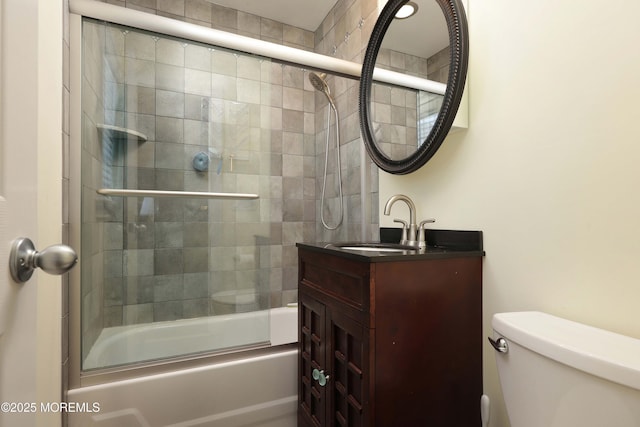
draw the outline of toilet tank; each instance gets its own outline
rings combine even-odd
[[[494,340],[505,338],[509,349],[504,353],[496,352],[496,358],[500,380],[509,418],[513,427],[640,427],[640,340],[567,320],[539,312],[495,313],[493,320]]]

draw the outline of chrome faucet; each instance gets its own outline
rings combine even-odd
[[[409,225],[407,231],[406,240],[401,240],[401,244],[411,245],[415,245],[417,242],[417,235],[416,212],[415,204],[408,196],[400,194],[396,194],[388,199],[385,206],[384,211],[385,215],[390,216],[391,208],[395,202],[400,201],[404,201],[407,205],[409,209],[410,218],[409,219]],[[405,225],[403,225],[403,229],[407,229]]]
[[[384,210],[384,215],[390,216],[391,208],[395,202],[402,201],[406,203],[409,209],[409,224],[407,225],[406,221],[395,219],[393,221],[403,224],[402,237],[400,243],[406,245],[414,246],[421,249],[426,247],[425,230],[425,224],[435,222],[435,219],[422,220],[418,228],[416,217],[416,208],[414,203],[407,195],[397,194],[387,200]]]

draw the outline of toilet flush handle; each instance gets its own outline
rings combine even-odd
[[[501,353],[507,353],[508,351],[508,345],[507,341],[503,338],[499,338],[495,340],[488,336],[488,340],[495,350]]]

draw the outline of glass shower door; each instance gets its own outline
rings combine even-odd
[[[269,186],[271,150],[270,134],[265,124],[270,123],[270,109],[264,106],[270,95],[270,60],[108,23],[86,19],[83,23],[81,191],[82,196],[81,251],[81,289],[82,357],[84,370],[110,367],[202,352],[221,351],[269,343],[270,276],[269,271],[271,232]]]

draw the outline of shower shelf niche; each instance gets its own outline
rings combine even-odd
[[[120,127],[112,125],[102,124],[97,124],[96,126],[101,133],[110,140],[115,141],[130,141],[128,140],[136,141],[139,143],[145,143],[148,139],[146,135],[140,132],[130,129]]]

